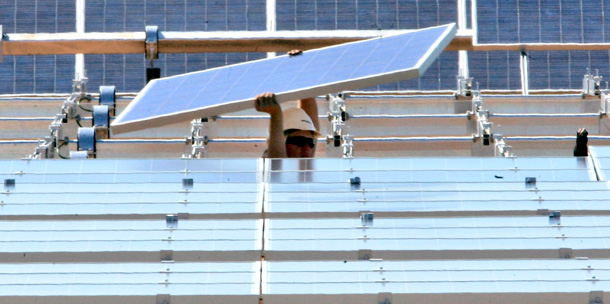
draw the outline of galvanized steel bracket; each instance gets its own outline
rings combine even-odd
[[[163,262],[172,262],[173,260],[173,250],[161,250],[160,253],[160,260]]]
[[[392,304],[392,293],[388,293],[378,293],[378,295],[377,300],[378,304]]]
[[[560,248],[558,251],[559,258],[568,259],[574,258],[573,257],[573,249],[571,248]]]
[[[372,257],[372,250],[368,249],[362,249],[358,251],[358,260],[370,260]]]
[[[171,304],[171,298],[170,300],[171,295],[169,294],[157,294],[155,303],[158,304]]]
[[[145,30],[146,36],[145,45],[146,49],[145,58],[151,61],[151,67],[153,59],[158,59],[158,26],[146,26]]]
[[[604,303],[603,298],[604,300],[604,291],[602,290],[598,290],[600,291],[591,291],[589,296],[590,304],[602,304]]]

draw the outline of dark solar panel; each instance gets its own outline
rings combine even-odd
[[[480,89],[501,90],[521,90],[521,74],[519,65],[519,61],[520,52],[498,51],[493,52],[469,52],[469,66],[470,76],[474,78],[474,81],[479,83]]]
[[[44,56],[3,56],[3,62],[0,66],[0,94],[29,93],[45,93],[66,92],[71,90],[71,82],[74,76],[74,56],[60,56],[46,55]],[[75,0],[37,1],[2,0],[0,4],[0,24],[2,24],[4,33],[42,33],[75,32]]]
[[[299,0],[295,1],[277,1],[277,30],[317,30],[356,29],[360,30],[383,29],[416,29],[430,27],[448,23],[457,22],[457,4],[455,0],[448,0],[380,1],[364,0],[348,1],[344,0],[332,1],[312,1]],[[458,73],[457,54],[444,53],[433,65],[422,78],[370,87],[363,90],[424,90],[455,89],[455,77]],[[434,68],[442,65],[443,69]]]
[[[582,83],[584,75],[589,67],[594,74],[596,68],[605,79],[610,73],[610,68],[607,63],[610,62],[609,53],[606,51],[542,51],[538,52],[529,52],[529,80],[531,89],[582,89]]]
[[[248,30],[257,31],[266,29],[265,0],[186,1],[169,1],[137,0],[133,1],[113,0],[88,0],[86,4],[86,32],[109,32],[144,31],[146,25],[157,25],[160,31],[241,31]],[[119,91],[140,91],[146,83],[145,70],[150,64],[142,55],[87,55],[85,60],[91,87],[103,85],[115,85]],[[265,53],[247,53],[240,55],[220,53],[221,54],[161,54],[153,64],[161,69],[162,77],[170,76],[192,71],[207,69],[266,57]]]
[[[608,41],[609,33],[607,24],[610,20],[607,16],[610,4],[603,0],[518,0],[504,0],[500,1],[477,1],[478,29],[478,43],[533,43],[537,42],[558,43],[596,43]]]

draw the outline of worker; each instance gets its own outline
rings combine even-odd
[[[576,156],[588,156],[588,131],[584,128],[582,128],[577,131],[576,142],[576,144],[573,151],[573,155]]]
[[[257,111],[270,114],[269,131],[269,136],[267,140],[267,149],[263,157],[270,158],[310,158],[315,156],[315,151],[319,128],[318,110],[315,98],[302,99],[298,101],[298,107],[283,110],[279,104],[274,93],[268,92],[256,96],[255,107]]]

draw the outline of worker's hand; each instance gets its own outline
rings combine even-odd
[[[281,112],[281,108],[277,101],[274,93],[268,92],[266,93],[260,94],[256,96],[255,105],[255,109],[260,112],[268,113],[272,115],[276,114]]]
[[[582,128],[578,130],[577,135],[579,137],[583,136],[587,136],[588,135],[588,131],[584,128]]]
[[[287,54],[291,57],[299,55],[300,55],[304,52],[302,50],[294,49],[287,52]]]

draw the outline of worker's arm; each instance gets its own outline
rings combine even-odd
[[[307,99],[302,99],[298,100],[298,107],[302,109],[308,114],[312,121],[317,131],[320,132],[320,128],[318,114],[318,109],[317,105],[316,100],[315,98],[305,98]]]
[[[283,132],[283,117],[281,108],[276,99],[274,93],[265,93],[257,95],[255,102],[255,107],[257,111],[270,114],[269,133],[269,137],[267,140],[267,151],[265,157],[272,158],[285,158],[287,154],[286,153],[285,140]]]

